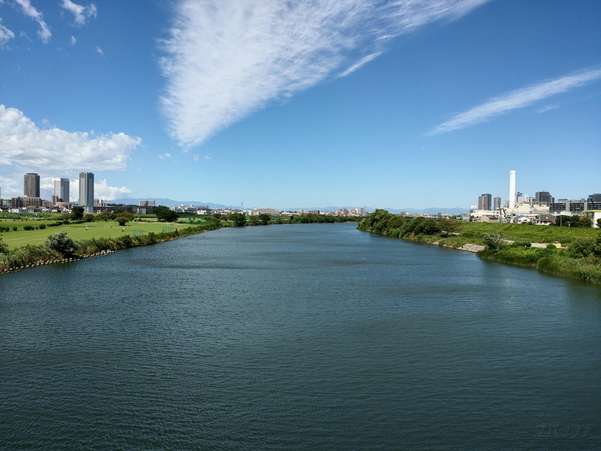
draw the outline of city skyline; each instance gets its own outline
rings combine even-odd
[[[0,184],[4,198],[20,196],[24,172],[39,173],[41,197],[51,198],[57,175],[71,180],[71,200],[78,199],[78,173],[94,171],[97,199],[146,198],[196,199],[220,204],[282,207],[346,205],[399,208],[470,208],[479,192],[507,197],[507,171],[519,171],[518,191],[532,195],[544,189],[569,200],[600,191],[601,178],[591,161],[601,152],[601,59],[599,55],[601,6],[600,2],[456,0],[381,2],[346,0],[281,5],[274,1],[94,2],[33,1],[0,3]],[[567,158],[578,173],[563,174]]]

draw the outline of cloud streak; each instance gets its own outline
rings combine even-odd
[[[169,39],[161,43],[166,54],[159,63],[168,82],[160,103],[168,121],[170,134],[184,147],[198,145],[217,132],[265,106],[272,101],[287,97],[336,76],[347,76],[380,55],[386,42],[434,21],[459,17],[489,0],[400,0],[384,3],[378,0],[319,0],[311,2],[283,2],[279,0],[208,0],[201,2],[194,0],[180,0],[176,5]]]
[[[40,30],[38,32],[39,37],[44,43],[48,42],[51,36],[50,29],[44,20],[42,13],[41,13],[31,5],[30,0],[14,0],[17,4],[21,6],[22,12],[26,15],[37,21],[40,26]]]
[[[527,87],[512,91],[502,96],[493,98],[483,104],[455,116],[451,119],[439,125],[427,135],[435,135],[456,130],[487,121],[493,118],[507,113],[512,110],[528,106],[538,101],[586,84],[601,78],[601,68],[597,68],[577,72],[554,80],[542,81]],[[537,111],[543,112],[553,108],[548,108]]]

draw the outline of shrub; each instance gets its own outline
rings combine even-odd
[[[39,226],[39,230],[40,228],[41,230],[46,228],[46,224],[42,224]]]
[[[117,242],[118,242],[121,248],[130,248],[134,246],[134,242],[131,236],[127,235],[125,235],[118,238],[117,237]]]
[[[492,234],[488,233],[490,234],[486,234],[482,237],[482,241],[487,248],[489,250],[494,253],[500,252],[502,248],[505,243],[504,240],[503,235],[499,233],[497,234]]]
[[[17,231],[18,228],[15,226],[13,226],[13,231]]]
[[[71,237],[70,238],[64,230],[55,234],[49,236],[46,245],[51,249],[56,251],[65,257],[71,257],[77,250],[77,246]]]
[[[8,253],[9,247],[8,249],[8,244],[3,241],[2,237],[0,237],[0,252],[1,254],[5,254]]]
[[[570,244],[568,252],[569,256],[573,258],[580,258],[589,256],[594,254],[595,240],[591,239],[576,239]]]
[[[125,216],[119,216],[115,218],[115,222],[116,220],[118,222],[120,226],[124,226],[129,220],[129,218]]]
[[[26,231],[34,230],[34,227],[29,225],[27,225],[22,228]]]

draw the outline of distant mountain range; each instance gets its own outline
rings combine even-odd
[[[228,208],[239,209],[241,205],[225,205],[199,201],[182,200],[180,201],[167,198],[121,198],[123,199],[109,200],[105,201],[108,203],[122,204],[131,205],[131,204],[138,205],[140,200],[154,200],[157,205],[163,205],[168,207],[172,207],[180,205],[190,205],[205,206],[211,208]],[[408,212],[413,213],[435,214],[439,213],[452,215],[456,214],[467,213],[471,209],[458,207],[452,208],[427,208],[423,209],[409,208],[396,208],[378,207],[386,210],[392,213]],[[318,207],[313,206],[309,207],[295,207],[281,208],[281,210],[288,211],[296,211],[302,209],[306,211],[315,210],[334,212],[340,208],[351,210],[359,207],[355,206],[334,206]],[[365,207],[367,211],[372,212],[376,209],[372,207]],[[249,206],[245,206],[245,209],[251,209],[256,207]]]

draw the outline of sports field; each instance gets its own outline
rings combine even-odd
[[[0,221],[0,227],[9,227],[11,231],[0,234],[4,242],[8,244],[10,249],[21,247],[30,244],[43,244],[47,240],[49,235],[56,233],[63,230],[75,241],[93,238],[112,238],[124,235],[142,234],[146,234],[150,232],[159,233],[165,231],[170,231],[191,226],[186,223],[181,224],[177,223],[151,222],[128,222],[125,226],[121,226],[116,222],[106,222],[102,221],[79,224],[62,225],[51,227],[47,226],[57,221],[46,221],[40,220],[36,221],[10,220],[5,219]],[[28,230],[24,230],[24,226],[29,226],[38,227],[43,224],[47,224],[45,229]],[[13,231],[13,227],[17,227],[17,231]]]

